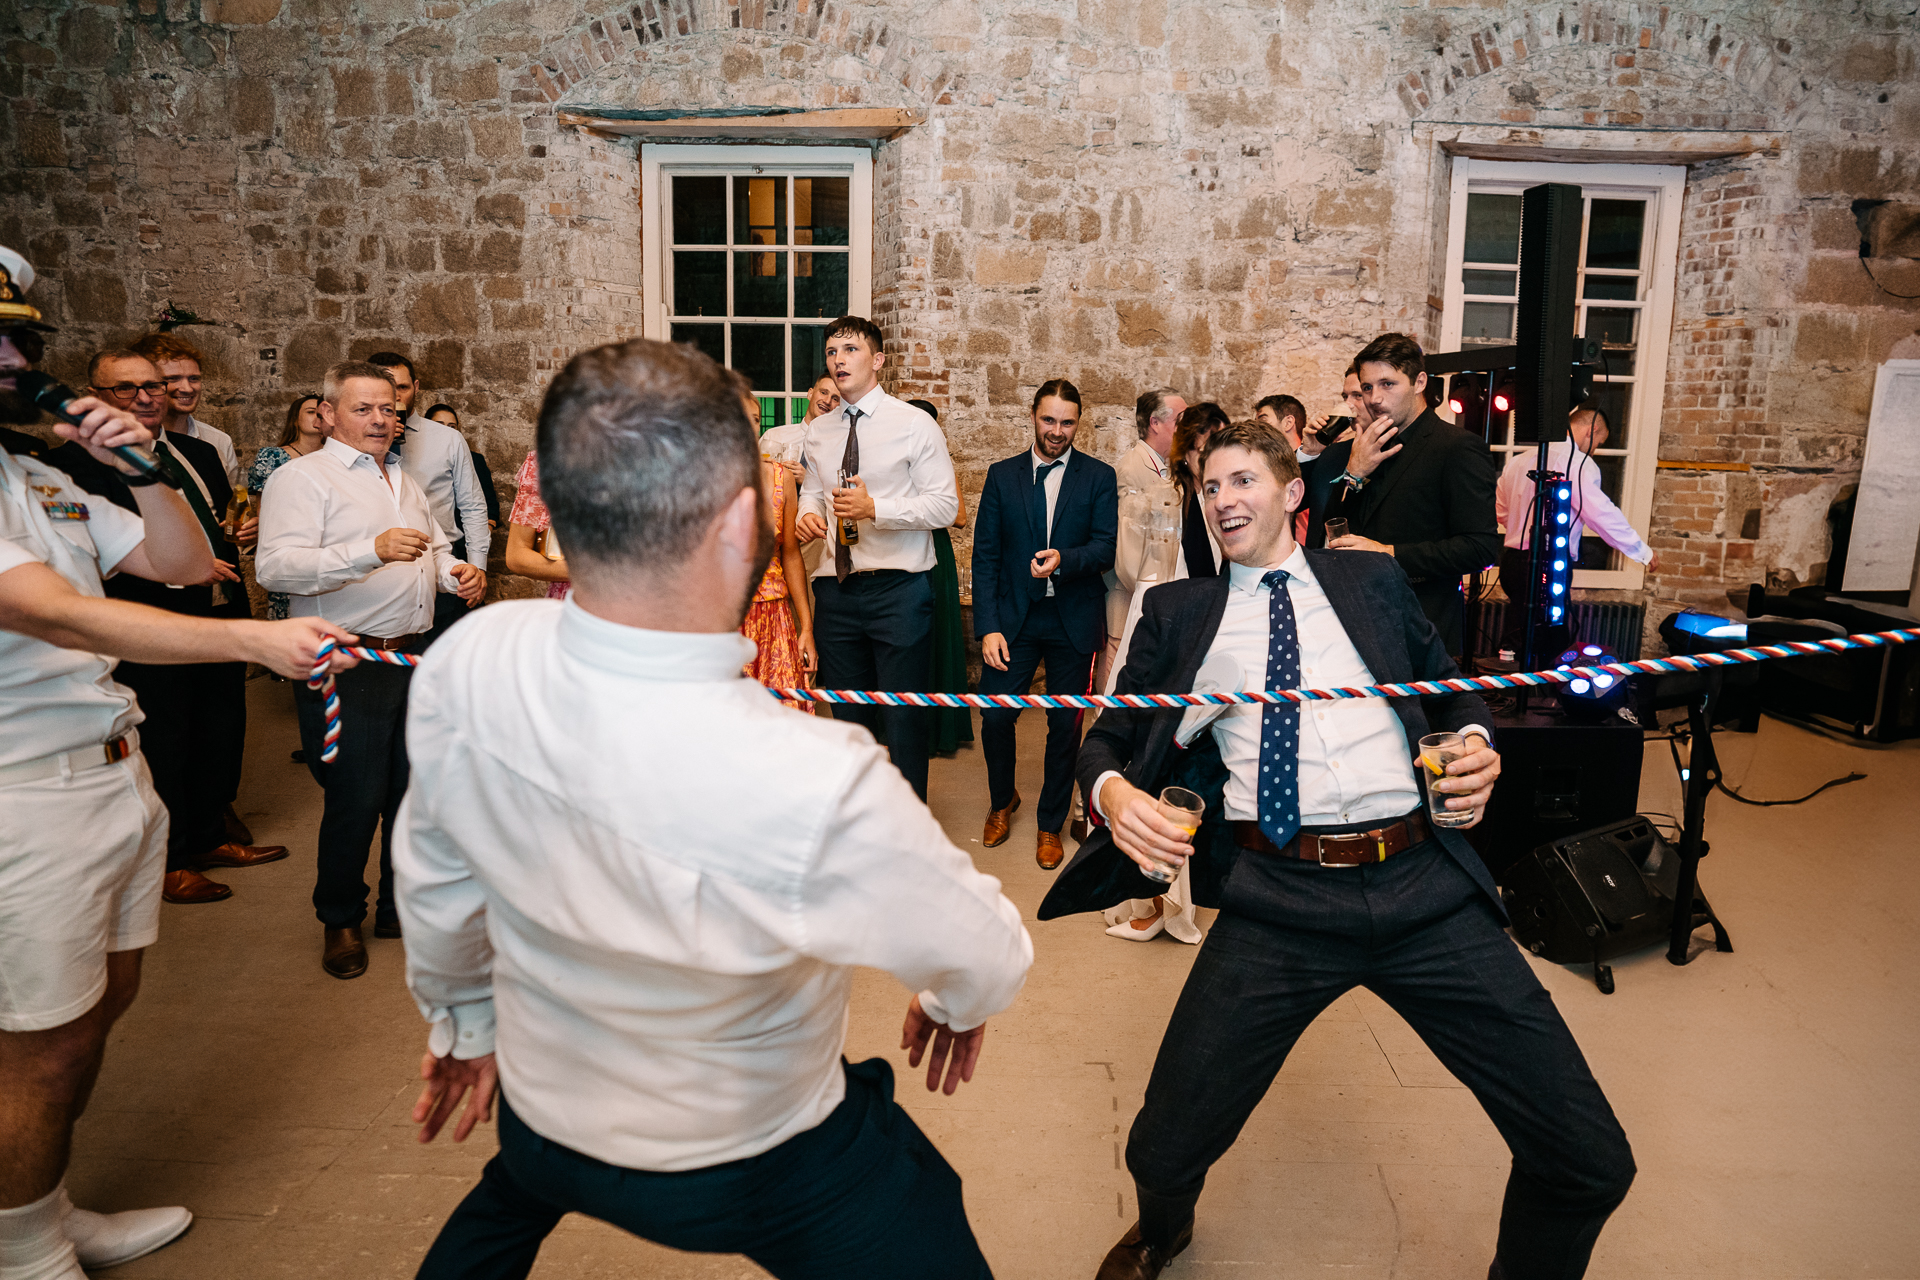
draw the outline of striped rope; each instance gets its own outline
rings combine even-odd
[[[1697,671],[1776,659],[1877,648],[1920,641],[1920,627],[1679,656],[1502,675],[1352,687],[1221,693],[1093,695],[969,694],[770,688],[769,693],[782,700],[807,700],[831,704],[925,708],[1064,709],[1122,708],[1152,710],[1190,707],[1401,697],[1547,686],[1605,675],[1620,676]],[[419,660],[413,655],[336,644],[329,638],[318,649],[308,687],[322,691],[325,715],[322,761],[331,763],[337,756],[340,732],[339,699],[326,665],[335,649],[364,660],[411,667]]]

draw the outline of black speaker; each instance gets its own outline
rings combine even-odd
[[[1492,726],[1503,769],[1482,822],[1465,833],[1498,882],[1507,867],[1547,842],[1635,815],[1639,809],[1639,788],[1644,749],[1641,729],[1617,719],[1598,724],[1571,724],[1552,714],[1536,711],[1520,716],[1497,716]]]
[[[1502,893],[1518,943],[1554,963],[1592,962],[1596,982],[1603,993],[1614,991],[1611,969],[1602,962],[1625,953],[1667,942],[1673,919],[1679,879],[1679,857],[1646,818],[1636,816],[1546,843],[1509,866],[1502,880]]]

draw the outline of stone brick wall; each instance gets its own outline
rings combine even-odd
[[[555,107],[913,105],[928,123],[875,148],[874,310],[888,336],[894,389],[938,404],[965,486],[1026,441],[1026,401],[1045,377],[1072,377],[1089,399],[1083,446],[1110,458],[1132,443],[1131,399],[1142,386],[1171,383],[1243,414],[1257,395],[1284,390],[1327,409],[1350,354],[1383,328],[1438,336],[1449,166],[1443,147],[1477,142],[1532,159],[1578,151],[1743,151],[1690,166],[1652,537],[1663,558],[1650,598],[1713,604],[1754,578],[1814,580],[1828,557],[1824,509],[1857,476],[1874,368],[1920,328],[1920,309],[1871,285],[1856,254],[1853,199],[1920,200],[1920,79],[1910,7],[1881,0],[1703,0],[1700,4],[1076,0],[924,5],[901,0],[489,0],[22,0],[0,12],[0,241],[27,252],[43,274],[35,300],[63,330],[50,363],[71,376],[93,347],[137,335],[168,300],[236,326],[185,331],[210,349],[210,416],[248,448],[277,436],[285,403],[334,359],[394,346],[419,360],[430,395],[458,406],[504,484],[527,452],[542,384],[573,349],[641,331],[639,146],[560,126]],[[1920,294],[1920,265],[1886,258],[1874,266],[1890,289]]]

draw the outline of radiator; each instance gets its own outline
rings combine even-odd
[[[1645,609],[1643,605],[1623,603],[1575,603],[1571,606],[1572,624],[1577,641],[1582,644],[1598,644],[1620,660],[1631,661],[1640,658]],[[1481,601],[1477,642],[1475,655],[1491,657],[1497,654],[1499,637],[1504,629],[1508,601]]]

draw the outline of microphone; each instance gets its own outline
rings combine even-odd
[[[68,405],[79,397],[73,390],[44,373],[36,370],[18,370],[13,375],[16,388],[27,395],[34,405],[75,425],[81,422],[83,416],[69,411]],[[111,446],[110,452],[133,466],[141,473],[177,489],[179,484],[162,467],[151,449],[145,445]]]

